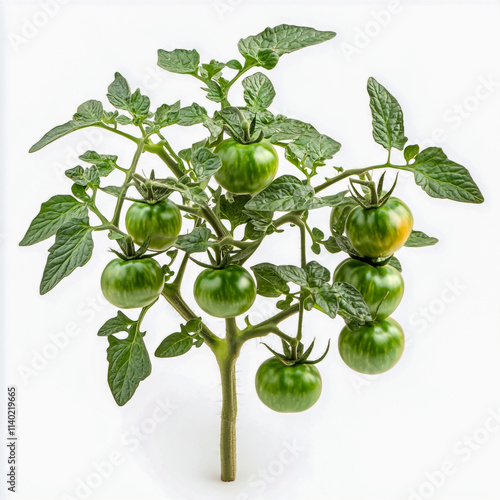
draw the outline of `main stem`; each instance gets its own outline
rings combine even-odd
[[[217,358],[221,375],[222,393],[221,429],[220,442],[221,474],[221,480],[227,482],[234,481],[236,476],[236,428],[237,406],[236,381],[235,368],[241,345],[237,340],[238,330],[234,317],[226,320],[226,337],[223,344],[225,348]]]

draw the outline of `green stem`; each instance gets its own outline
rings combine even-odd
[[[138,164],[141,155],[144,149],[145,142],[144,139],[138,140],[137,148],[135,153],[130,167],[127,172],[125,180],[122,186],[113,217],[111,223],[116,226],[119,226],[120,215],[130,182]]]
[[[180,288],[181,284],[189,259],[189,253],[186,252],[184,255],[178,270],[176,277],[171,285],[176,288],[180,291]]]
[[[238,329],[234,318],[228,318],[226,321],[226,338],[224,339],[225,349],[219,351],[217,358],[221,376],[222,394],[221,428],[220,443],[221,475],[222,481],[234,481],[236,474],[236,425],[237,409],[236,376],[235,370],[237,361],[242,344],[238,342]]]
[[[378,165],[373,166],[347,170],[339,174],[333,178],[329,179],[323,183],[315,187],[315,193],[319,193],[319,192],[340,181],[353,175],[359,175],[371,170],[377,169],[390,168],[400,168],[396,166],[389,163]]]
[[[240,338],[240,342],[243,343],[251,339],[265,336],[271,333],[275,333],[284,339],[283,335],[278,334],[277,329],[277,325],[281,322],[297,313],[299,309],[299,304],[295,304],[285,311],[281,311],[270,318],[259,323],[245,328],[241,333]],[[284,340],[290,341],[293,338],[289,337]]]
[[[227,97],[230,89],[235,82],[245,73],[255,65],[252,63],[246,62],[243,68],[229,81],[224,90],[224,97],[221,103],[221,107],[224,108],[230,106],[230,104]]]
[[[141,139],[131,135],[118,129],[110,127],[102,123],[96,123],[94,126],[101,128],[131,140],[137,144],[141,141]]]

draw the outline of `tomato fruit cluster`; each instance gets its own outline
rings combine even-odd
[[[360,254],[361,258],[350,258],[340,263],[334,272],[333,281],[338,282],[346,282],[354,286],[364,298],[372,317],[371,321],[355,329],[345,326],[340,333],[338,344],[340,354],[345,363],[354,370],[366,374],[376,374],[385,372],[394,366],[401,357],[404,347],[404,334],[400,325],[389,316],[395,311],[401,301],[404,291],[404,282],[400,272],[386,261],[405,244],[412,230],[413,224],[413,217],[408,207],[399,199],[391,197],[381,206],[366,208],[358,205],[350,211],[346,219],[345,232],[354,250]],[[386,258],[384,265],[380,265],[380,261],[371,260]]]

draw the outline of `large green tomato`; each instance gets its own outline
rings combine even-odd
[[[203,311],[213,316],[223,318],[231,318],[242,314],[250,308],[255,300],[256,296],[256,286],[251,274],[245,269],[238,265],[230,265],[225,268],[217,269],[207,269],[201,272],[197,278],[194,285],[194,297],[197,303]]]
[[[385,372],[394,366],[400,358],[404,349],[404,334],[400,325],[393,318],[389,318],[381,321],[371,322],[361,326],[358,330],[351,330],[347,325],[343,328],[340,334],[338,342],[338,346],[341,357],[349,367],[358,372],[368,374],[377,374]]]
[[[395,311],[401,301],[404,291],[404,283],[400,272],[393,267],[387,264],[383,266],[373,266],[367,263],[354,259],[345,259],[334,271],[333,282],[346,282],[352,285],[360,292],[369,308],[371,315],[374,320],[381,320],[386,318]]]
[[[237,194],[253,194],[259,192],[272,182],[278,170],[278,156],[273,146],[266,141],[250,144],[243,144],[239,143],[233,139],[226,139],[218,145],[214,151],[221,159],[222,166],[215,175],[216,181],[229,192]]]
[[[165,280],[164,272],[162,268],[154,259],[148,258],[127,261],[117,258],[108,263],[103,272],[101,278],[101,289],[106,299],[112,304],[120,308],[134,308],[143,307],[149,304],[159,297],[163,289]]]
[[[182,223],[182,217],[179,209],[176,204],[167,199],[154,204],[144,203],[133,203],[127,211],[125,219],[125,224],[127,231],[133,239],[136,244],[142,245],[149,235],[150,238],[148,248],[157,251],[163,251],[172,246],[180,232]]]
[[[298,364],[287,366],[277,358],[273,357],[263,362],[257,371],[255,381],[257,394],[262,402],[274,411],[287,413],[304,411],[313,406],[319,398],[322,390],[322,381],[319,371],[314,365]]]
[[[410,234],[413,226],[413,217],[408,207],[399,199],[392,197],[382,207],[365,209],[359,206],[351,211],[346,221],[346,234],[355,250],[365,257],[376,258],[390,256],[404,245]]]

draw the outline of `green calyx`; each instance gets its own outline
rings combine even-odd
[[[388,201],[396,186],[399,174],[397,174],[394,183],[388,192],[384,193],[383,190],[383,184],[385,175],[385,171],[381,176],[377,185],[374,180],[354,179],[350,179],[350,184],[349,189],[354,200],[364,209],[377,208],[381,207]],[[368,195],[363,195],[358,191],[354,185],[355,183],[363,186],[368,193]]]
[[[317,360],[310,360],[308,359],[314,347],[315,339],[305,351],[302,342],[295,342],[293,345],[282,338],[283,354],[279,353],[264,343],[263,344],[270,352],[284,364],[287,366],[292,366],[298,364],[306,364],[313,365],[318,363],[326,357],[330,347],[330,339],[324,353]]]

